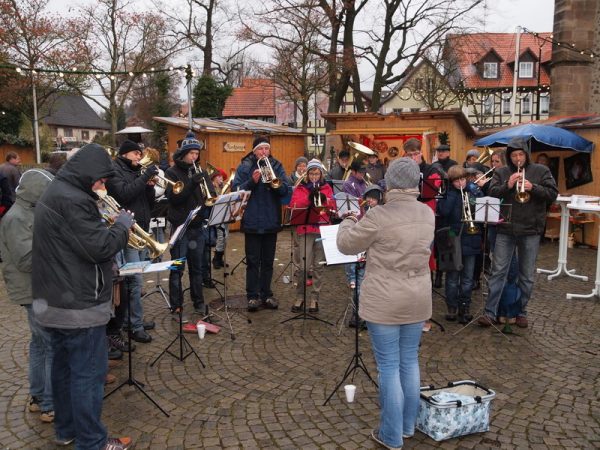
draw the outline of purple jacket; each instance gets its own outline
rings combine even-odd
[[[361,199],[365,191],[367,186],[365,180],[358,180],[355,176],[351,174],[348,178],[343,185],[343,191],[348,194],[352,195],[360,199]]]

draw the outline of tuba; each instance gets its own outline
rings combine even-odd
[[[462,221],[468,224],[467,229],[467,234],[477,234],[479,231],[473,220],[472,214],[470,206],[470,201],[468,192],[465,192],[461,185],[460,191],[461,189],[462,203]]]
[[[531,196],[529,192],[525,191],[525,167],[521,167],[519,163],[517,172],[520,176],[520,178],[515,185],[516,189],[515,196],[515,200],[519,203],[523,204],[529,202]]]
[[[183,182],[179,181],[175,182],[168,179],[157,174],[154,178],[154,180],[160,187],[165,189],[170,186],[175,194],[179,194],[183,190],[184,186]],[[149,154],[147,154],[138,162],[142,168],[142,172],[148,168],[153,165],[157,165],[158,161],[154,161]]]
[[[375,155],[374,151],[364,145],[351,141],[346,144],[355,151],[350,157],[342,179],[346,181],[350,174],[350,166],[354,160],[358,160],[362,161],[366,157],[370,155]]]
[[[167,249],[169,245],[168,243],[160,243],[154,240],[151,235],[144,230],[135,222],[132,229],[129,233],[128,240],[128,246],[137,250],[142,250],[147,248],[151,259],[155,259],[162,255]],[[103,205],[103,217],[111,226],[114,222],[113,216],[119,214],[121,207],[115,199],[108,195],[106,190],[97,192]]]
[[[257,162],[261,175],[261,181],[266,184],[270,184],[272,188],[276,189],[281,186],[281,180],[276,176],[269,160],[268,156],[260,158]]]

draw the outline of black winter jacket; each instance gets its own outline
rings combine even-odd
[[[96,144],[88,144],[82,148],[64,165],[36,204],[34,222],[32,261],[32,284],[33,304],[36,317],[42,326],[67,329],[84,328],[105,325],[110,317],[112,290],[112,260],[115,254],[127,246],[128,231],[124,225],[116,224],[108,228],[101,216],[96,202],[98,198],[91,188],[96,181],[114,175],[112,161],[104,148]]]
[[[528,144],[524,142],[526,156],[525,177],[533,186],[529,203],[520,203],[515,200],[516,184],[512,189],[508,189],[508,178],[517,171],[517,167],[512,163],[510,155],[514,149],[508,148],[506,154],[507,165],[495,171],[492,179],[489,184],[488,195],[502,199],[502,204],[511,204],[510,217],[510,222],[498,224],[498,233],[517,235],[534,235],[543,233],[546,220],[546,211],[547,203],[555,201],[558,191],[555,181],[549,169],[545,165],[531,163],[530,154]],[[500,210],[506,216],[509,212],[507,206]]]
[[[256,155],[250,153],[244,157],[237,169],[232,190],[250,190],[251,194],[248,204],[241,222],[241,228],[243,232],[261,234],[277,232],[281,230],[281,214],[282,200],[291,194],[291,183],[281,163],[272,157],[268,157],[277,178],[281,179],[281,186],[274,190],[270,185],[264,183],[259,179],[258,183],[254,183],[252,176],[253,172],[258,168]]]
[[[130,161],[121,157],[117,157],[113,162],[113,167],[116,174],[106,182],[107,193],[119,203],[121,207],[134,213],[136,222],[139,225],[148,232],[151,216],[151,212],[155,201],[154,187],[147,184],[150,178],[146,173],[142,174],[140,166],[133,167]]]
[[[196,173],[192,164],[189,164],[177,158],[174,163],[165,173],[166,178],[176,182],[179,181],[183,182],[185,188],[178,194],[174,193],[171,186],[168,187],[165,193],[169,203],[167,218],[175,228],[184,223],[190,211],[204,204],[205,198],[199,184],[194,182],[191,177]],[[202,225],[203,220],[209,217],[210,208],[204,207],[189,227],[193,228]],[[214,188],[210,179],[206,171],[203,171],[205,181],[212,196],[215,196]]]

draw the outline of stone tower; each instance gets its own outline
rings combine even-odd
[[[555,41],[564,42],[574,44],[576,49],[594,51],[594,58],[568,49],[563,46],[553,45],[551,77],[551,88],[550,115],[575,115],[585,113],[600,113],[600,0],[555,0],[554,24],[553,33]]]

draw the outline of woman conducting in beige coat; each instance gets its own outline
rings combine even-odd
[[[428,265],[434,234],[434,214],[428,206],[417,201],[420,176],[419,167],[411,158],[401,158],[391,162],[385,176],[387,191],[385,205],[369,210],[359,222],[354,216],[346,217],[340,225],[337,236],[337,246],[342,253],[351,254],[367,251],[366,271],[360,294],[359,315],[367,324],[378,371],[381,412],[379,427],[372,432],[373,439],[387,448],[393,449],[402,448],[404,438],[411,437],[414,433],[419,399],[420,377],[418,359],[418,351],[423,322],[431,316],[432,308],[431,278]]]

